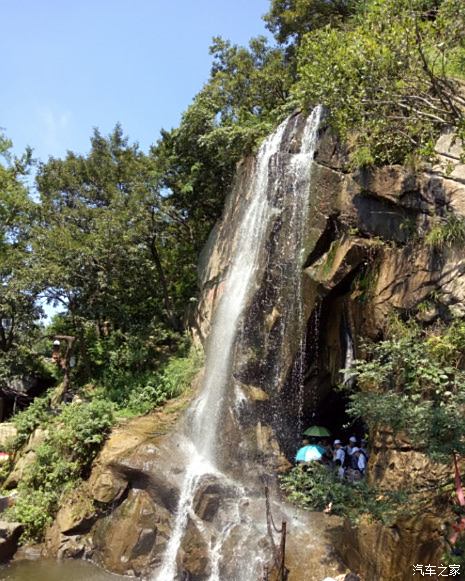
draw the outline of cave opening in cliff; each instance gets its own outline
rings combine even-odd
[[[305,345],[305,364],[302,415],[302,425],[304,429],[312,425],[320,425],[326,427],[331,433],[333,438],[347,439],[352,435],[360,439],[366,436],[366,427],[363,420],[353,418],[348,412],[350,400],[350,389],[343,389],[344,384],[348,387],[347,378],[344,369],[350,368],[356,356],[356,326],[353,320],[353,304],[351,300],[351,287],[359,269],[354,269],[334,288],[322,298],[313,310],[308,322]]]

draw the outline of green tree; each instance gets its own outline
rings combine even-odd
[[[31,152],[27,151],[19,158],[11,155],[11,142],[4,137],[0,136],[0,226],[0,383],[28,371],[34,364],[31,348],[38,331],[38,320],[41,314],[41,310],[37,302],[40,287],[31,275],[31,267],[33,259],[31,248],[31,233],[37,210],[36,204],[31,200],[25,183],[31,163]]]
[[[357,5],[361,4],[364,0],[272,0],[270,9],[264,18],[268,28],[274,35],[279,44],[299,45],[304,34],[327,25],[340,26],[349,16],[353,14]]]
[[[175,310],[175,282],[171,278],[176,260],[181,256],[174,256],[181,243],[175,239],[182,229],[183,219],[160,194],[159,179],[153,164],[135,145],[129,145],[118,125],[109,137],[104,139],[96,130],[91,141],[91,150],[88,156],[80,156],[69,152],[65,160],[52,159],[40,166],[37,181],[41,199],[41,223],[35,232],[34,247],[42,277],[49,282],[45,294],[48,300],[64,304],[77,328],[80,321],[94,321],[100,333],[105,322],[114,329],[128,330],[132,327],[144,325],[155,318],[176,329],[179,324]],[[185,260],[179,260],[175,268],[183,269]]]
[[[269,47],[263,37],[251,40],[249,48],[241,47],[219,38],[214,39],[211,51],[213,62],[210,78],[183,116],[180,126],[170,132],[164,131],[160,140],[152,149],[151,153],[173,207],[185,217],[190,229],[194,246],[197,252],[202,247],[213,225],[221,214],[225,196],[230,188],[238,160],[255,149],[257,144],[289,111],[288,96],[292,80],[290,70],[280,49]]]
[[[429,155],[438,132],[444,127],[455,126],[462,132],[464,127],[463,107],[465,101],[460,92],[459,84],[452,76],[452,70],[463,57],[464,37],[459,32],[465,25],[465,8],[460,0],[445,0],[441,3],[431,0],[366,0],[344,27],[326,27],[308,33],[304,36],[298,55],[299,80],[293,92],[304,108],[319,102],[327,106],[331,123],[343,139],[350,139],[356,153],[355,164],[402,162],[413,151]]]
[[[72,347],[77,357],[77,365],[68,384],[75,388],[88,381],[102,382],[107,389],[119,392],[111,398],[123,401],[133,386],[148,382],[148,378],[181,343],[187,305],[196,291],[196,259],[195,238],[191,229],[192,220],[188,212],[176,206],[162,185],[160,165],[154,157],[143,154],[136,144],[130,144],[118,125],[110,136],[104,137],[95,130],[88,155],[79,155],[69,152],[65,159],[52,159],[38,167],[37,184],[41,202],[39,222],[34,229],[32,242],[36,279],[42,281],[43,295],[48,301],[63,306],[64,315],[56,318],[49,332],[76,337]]]

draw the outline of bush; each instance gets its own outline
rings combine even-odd
[[[157,373],[145,373],[130,379],[124,389],[119,389],[117,402],[120,410],[126,415],[138,415],[146,413],[170,399],[181,395],[189,386],[203,364],[203,353],[199,350],[192,347],[187,354],[170,358],[165,366]]]
[[[203,364],[203,352],[195,347],[191,348],[186,356],[171,358],[161,372],[159,376],[159,384],[163,392],[170,398],[176,397],[183,393],[189,386],[197,373],[201,368]]]
[[[90,464],[106,438],[114,421],[114,407],[111,402],[100,400],[94,400],[90,402],[73,403],[64,406],[60,415],[57,419],[57,429],[50,434],[49,439],[51,445],[60,451],[64,456],[79,462],[82,468],[86,468]]]
[[[139,378],[140,383],[134,383],[123,408],[122,409],[127,412],[126,415],[141,415],[147,413],[153,409],[165,403],[167,399],[167,395],[159,384],[157,376],[149,375],[145,381]]]
[[[350,488],[335,478],[331,470],[325,466],[317,463],[314,463],[307,466],[298,465],[281,478],[281,488],[286,492],[289,499],[293,502],[304,508],[321,511],[331,502],[333,503],[332,510],[335,514],[343,514],[347,506],[350,495]]]
[[[116,332],[109,337],[95,341],[89,349],[93,366],[98,370],[94,378],[101,398],[111,400],[124,415],[143,414],[162,404],[168,399],[180,395],[189,384],[203,362],[198,350],[191,348],[189,339],[164,333],[154,338],[145,339]]]
[[[62,406],[58,415],[42,414],[46,402],[45,398],[34,401],[31,407],[20,415],[20,423],[24,426],[22,434],[30,433],[39,424],[47,430],[46,440],[35,449],[36,456],[34,462],[26,468],[18,488],[19,494],[16,505],[5,513],[8,520],[18,520],[25,525],[24,540],[40,540],[44,529],[53,519],[60,497],[66,490],[75,487],[80,478],[86,476],[93,460],[109,432],[114,420],[113,405],[109,401],[97,400],[89,402],[77,402]]]
[[[321,511],[331,503],[331,513],[348,517],[352,522],[357,522],[362,515],[367,515],[384,523],[388,523],[394,520],[400,508],[405,515],[406,493],[380,490],[370,486],[364,481],[358,481],[352,484],[340,481],[334,470],[327,466],[315,462],[305,466],[299,465],[280,478],[280,485],[290,501],[305,509]]]
[[[22,541],[40,541],[46,527],[52,523],[53,515],[57,509],[58,495],[54,491],[34,490],[29,490],[27,495],[20,494],[17,499],[15,505],[6,511],[5,516],[11,521],[21,522],[24,526],[24,531],[21,537]]]
[[[403,431],[417,447],[438,461],[450,462],[452,453],[464,454],[465,417],[463,413],[465,402],[465,371],[463,367],[465,359],[465,322],[457,321],[447,328],[436,327],[427,331],[418,328],[415,324],[399,325],[391,337],[379,343],[370,343],[365,345],[366,358],[355,362],[352,369],[348,371],[356,380],[359,390],[350,395],[349,414],[364,421],[372,431],[381,426],[388,426],[396,432]]]
[[[426,244],[434,248],[442,249],[446,247],[450,248],[455,246],[460,248],[465,242],[465,219],[454,214],[450,213],[445,216],[441,221],[441,222],[432,227],[425,237]]]

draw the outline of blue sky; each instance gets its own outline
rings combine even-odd
[[[0,48],[2,56],[0,102],[0,125],[14,143],[16,152],[22,151],[26,145],[33,146],[36,157],[45,160],[51,155],[58,157],[70,150],[83,153],[89,150],[89,138],[94,126],[107,135],[119,121],[132,141],[138,141],[144,150],[156,140],[162,127],[169,129],[178,124],[181,115],[208,77],[211,61],[208,49],[212,36],[219,35],[244,45],[250,37],[266,33],[261,16],[268,10],[269,0],[0,0],[1,17]]]

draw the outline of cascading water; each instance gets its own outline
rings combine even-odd
[[[274,337],[279,349],[275,357],[273,381],[277,392],[283,380],[281,373],[282,362],[286,359],[286,351],[289,347],[288,333],[292,327],[294,336],[298,338],[298,345],[296,349],[296,355],[291,373],[291,380],[297,403],[297,420],[295,424],[295,437],[298,438],[303,431],[302,421],[303,413],[305,358],[306,341],[305,324],[303,309],[303,294],[301,270],[306,259],[304,239],[309,210],[308,195],[311,178],[311,164],[314,154],[317,132],[322,111],[318,107],[308,119],[302,134],[300,152],[293,154],[287,164],[288,170],[284,172],[283,186],[286,192],[284,203],[287,213],[286,219],[285,244],[300,255],[287,252],[288,256],[292,256],[292,274],[287,273],[274,283],[283,304],[279,328],[279,335]]]
[[[350,331],[346,326],[344,336],[345,334],[346,351],[345,356],[343,378],[343,384],[350,387],[354,381],[351,373],[351,369],[353,365],[355,359],[355,355],[354,346]]]
[[[226,483],[230,491],[230,500],[222,508],[224,518],[220,527],[209,539],[210,553],[210,581],[219,581],[223,546],[230,542],[236,528],[240,526],[242,546],[249,540],[248,555],[241,554],[237,564],[227,578],[232,580],[245,581],[258,577],[265,556],[254,541],[254,534],[266,534],[266,523],[249,507],[249,513],[241,511],[240,499],[248,498],[242,483],[223,474],[218,457],[218,433],[225,410],[228,391],[234,371],[234,357],[247,304],[266,268],[267,244],[275,217],[281,214],[291,224],[290,233],[285,243],[296,250],[300,249],[308,204],[307,198],[310,181],[311,165],[321,113],[319,106],[307,120],[300,138],[300,149],[297,153],[281,152],[283,140],[296,126],[290,128],[291,118],[282,123],[260,148],[247,195],[248,201],[234,236],[233,253],[224,283],[223,293],[213,318],[212,329],[207,343],[205,373],[201,392],[188,414],[185,446],[190,460],[185,472],[173,528],[159,572],[153,577],[158,581],[172,581],[179,578],[177,559],[189,519],[195,519],[193,508],[194,497],[200,482],[208,474]],[[300,274],[303,258],[292,276],[297,282],[294,289],[297,298],[294,305],[293,319],[302,317]],[[287,325],[286,317],[281,318],[279,340],[284,341]],[[279,366],[279,355],[273,364]],[[280,370],[276,369],[276,377],[280,376]],[[289,215],[285,216],[284,207]],[[283,183],[287,191],[283,192]]]

